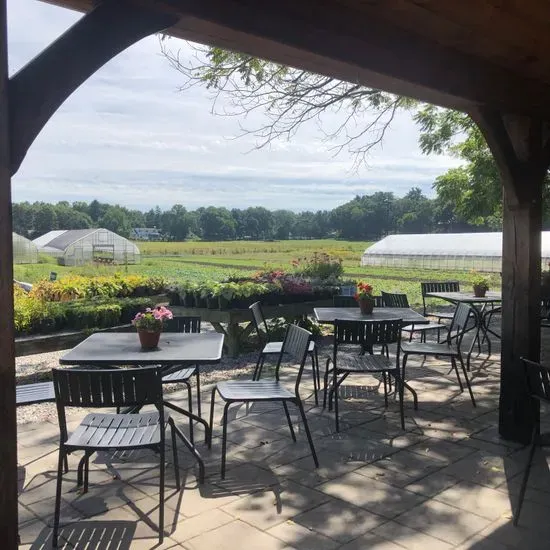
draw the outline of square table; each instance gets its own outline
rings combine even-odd
[[[429,324],[429,320],[420,314],[409,308],[397,308],[375,307],[372,314],[362,314],[359,307],[353,308],[348,308],[328,307],[326,308],[314,308],[314,313],[316,318],[319,323],[334,324],[335,319],[342,320],[356,320],[367,321],[365,320],[379,321],[393,319],[402,319],[404,325],[415,324]]]
[[[462,303],[466,303],[472,306],[471,308],[475,322],[476,332],[475,336],[471,343],[467,356],[467,368],[470,370],[471,357],[474,347],[477,341],[479,353],[481,353],[481,345],[487,340],[488,355],[491,356],[491,342],[489,336],[491,334],[500,339],[500,335],[490,329],[489,325],[491,312],[485,313],[485,310],[488,304],[502,302],[502,296],[500,292],[492,291],[488,291],[484,297],[476,297],[473,292],[468,292],[460,291],[458,292],[436,292],[426,293],[426,297],[438,298],[454,304]],[[486,315],[489,314],[489,321],[486,323]]]
[[[163,371],[169,372],[171,368],[187,364],[192,365],[219,363],[222,356],[224,335],[215,332],[197,333],[161,333],[158,347],[153,350],[142,350],[137,333],[98,332],[93,334],[60,358],[60,365],[83,365],[98,366],[107,368],[115,366],[132,366],[161,365]],[[206,441],[210,437],[211,427],[204,419],[165,400],[165,406],[204,425]],[[200,470],[200,479],[204,481],[204,464],[202,458],[192,442],[176,426],[176,432],[198,461]]]

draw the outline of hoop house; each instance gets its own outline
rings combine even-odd
[[[33,241],[40,251],[55,257],[60,265],[72,266],[81,265],[93,262],[115,264],[134,264],[140,262],[140,252],[137,246],[129,240],[106,229],[65,230],[52,231],[38,238]]]
[[[38,250],[36,245],[30,240],[16,233],[12,233],[13,253],[13,264],[33,264],[38,262]]]
[[[392,235],[385,238],[364,251],[361,261],[361,266],[380,266],[431,269],[463,270],[467,271],[472,269],[488,272],[502,272],[502,233],[498,232],[490,233],[430,234]],[[550,232],[542,232],[542,261],[545,266],[550,260]]]

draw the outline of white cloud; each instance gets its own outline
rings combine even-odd
[[[178,94],[181,77],[161,55],[157,37],[148,37],[119,55],[96,73],[71,96],[49,122],[34,143],[13,182],[13,200],[102,200],[144,209],[158,204],[165,207],[178,201],[191,208],[212,204],[231,207],[263,205],[269,208],[330,209],[360,194],[381,190],[403,194],[415,185],[430,193],[433,179],[457,162],[447,157],[422,157],[417,144],[417,128],[405,112],[397,116],[382,147],[373,150],[368,167],[352,173],[353,159],[345,152],[335,157],[315,122],[307,125],[289,142],[280,141],[263,150],[255,150],[253,137],[230,139],[240,134],[239,120],[234,117],[221,117],[211,114],[211,99],[207,90],[197,88]],[[11,71],[15,72],[79,18],[79,14],[33,0],[8,0],[9,54]],[[189,47],[181,41],[182,55],[190,55]],[[331,114],[333,122],[341,115]],[[251,124],[258,120],[254,114]]]

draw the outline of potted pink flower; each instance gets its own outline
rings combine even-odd
[[[372,314],[375,303],[373,292],[373,287],[369,283],[363,282],[359,282],[357,285],[357,291],[354,297],[358,304],[360,308],[362,314]]]
[[[163,306],[159,306],[154,308],[148,308],[143,312],[137,313],[131,323],[136,327],[139,337],[142,349],[146,350],[155,349],[158,345],[160,337],[165,321],[173,318],[172,312],[167,308]]]

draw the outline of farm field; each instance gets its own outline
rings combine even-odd
[[[406,292],[412,305],[421,304],[420,280],[458,280],[467,288],[472,275],[468,272],[386,267],[360,267],[360,255],[372,242],[352,242],[326,239],[328,240],[280,241],[271,242],[255,241],[208,242],[171,242],[137,243],[142,253],[142,264],[123,266],[92,266],[70,267],[58,266],[55,262],[13,266],[16,280],[32,282],[49,277],[50,271],[55,271],[59,277],[70,273],[90,276],[112,274],[116,272],[161,276],[168,279],[207,280],[217,280],[241,272],[248,272],[266,268],[290,269],[292,260],[311,255],[316,252],[326,252],[342,258],[346,277],[353,279],[363,279],[373,284],[376,294],[383,290]],[[492,289],[500,289],[500,276],[492,275]]]

